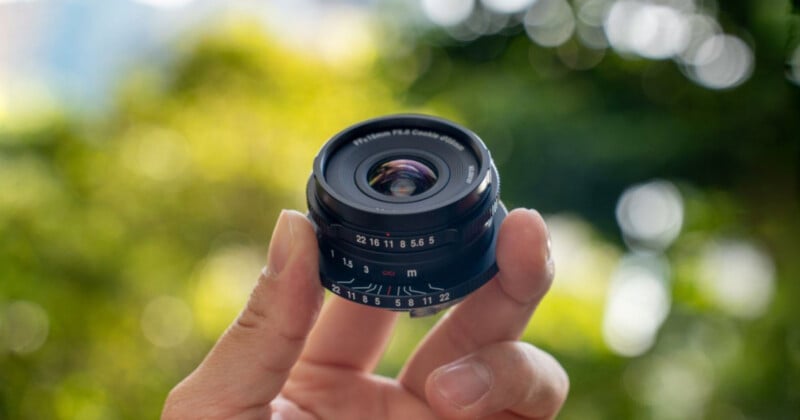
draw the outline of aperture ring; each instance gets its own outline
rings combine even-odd
[[[317,226],[320,235],[333,239],[341,239],[367,250],[401,252],[399,253],[424,251],[455,243],[468,243],[491,227],[491,221],[497,211],[500,199],[496,197],[492,204],[479,216],[459,230],[453,229],[446,229],[434,232],[414,235],[396,235],[390,232],[385,232],[381,235],[352,229],[340,224],[330,224],[315,212],[310,212],[311,219]]]
[[[422,233],[411,235],[400,235],[390,232],[384,232],[380,234],[352,229],[340,224],[331,224],[312,211],[311,216],[318,229],[318,233],[328,239],[343,240],[360,248],[371,251],[403,253],[425,251],[441,247],[461,241],[464,236],[455,229],[446,229],[433,232]]]

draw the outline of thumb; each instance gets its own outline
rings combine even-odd
[[[164,417],[182,418],[172,413],[202,413],[213,417],[230,415],[246,410],[262,410],[268,419],[270,401],[279,393],[303,347],[307,336],[317,317],[323,298],[318,276],[318,251],[315,233],[307,219],[298,212],[284,210],[280,215],[271,241],[267,267],[263,270],[246,306],[240,315],[219,340],[206,358],[196,370],[170,393],[165,406]]]

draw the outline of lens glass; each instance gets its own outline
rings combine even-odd
[[[370,186],[376,191],[387,196],[398,197],[406,197],[420,194],[431,188],[436,183],[437,177],[436,172],[428,165],[420,161],[408,158],[402,158],[385,161],[374,166],[368,173],[368,181]]]

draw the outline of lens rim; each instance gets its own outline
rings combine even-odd
[[[356,186],[365,194],[375,199],[389,203],[410,203],[424,200],[438,193],[446,186],[450,179],[450,170],[444,161],[437,156],[424,151],[413,149],[394,149],[377,154],[363,161],[356,169],[354,174]],[[431,187],[419,194],[407,196],[392,196],[381,193],[373,188],[369,183],[369,174],[372,169],[383,162],[395,159],[409,159],[418,161],[426,165],[436,173],[437,179]]]
[[[440,118],[416,114],[396,114],[368,120],[349,127],[332,137],[323,147],[315,159],[313,173],[309,180],[308,202],[314,211],[334,214],[345,222],[365,226],[371,226],[384,231],[410,231],[434,229],[451,224],[462,217],[477,205],[488,205],[498,195],[499,187],[497,177],[492,175],[493,164],[488,150],[479,136],[464,127]],[[448,137],[474,156],[478,165],[470,182],[450,199],[441,201],[417,200],[415,206],[399,201],[387,202],[382,194],[381,200],[387,204],[381,207],[365,204],[344,196],[329,184],[325,176],[328,163],[339,149],[364,136],[381,131],[386,131],[411,128],[423,131],[432,131]],[[436,194],[427,192],[419,195],[429,198]]]

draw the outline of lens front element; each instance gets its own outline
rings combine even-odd
[[[386,161],[377,165],[370,170],[368,175],[370,187],[382,194],[394,197],[405,197],[417,195],[426,191],[432,187],[436,182],[438,177],[434,170],[428,165],[420,161],[409,158],[403,158]]]

